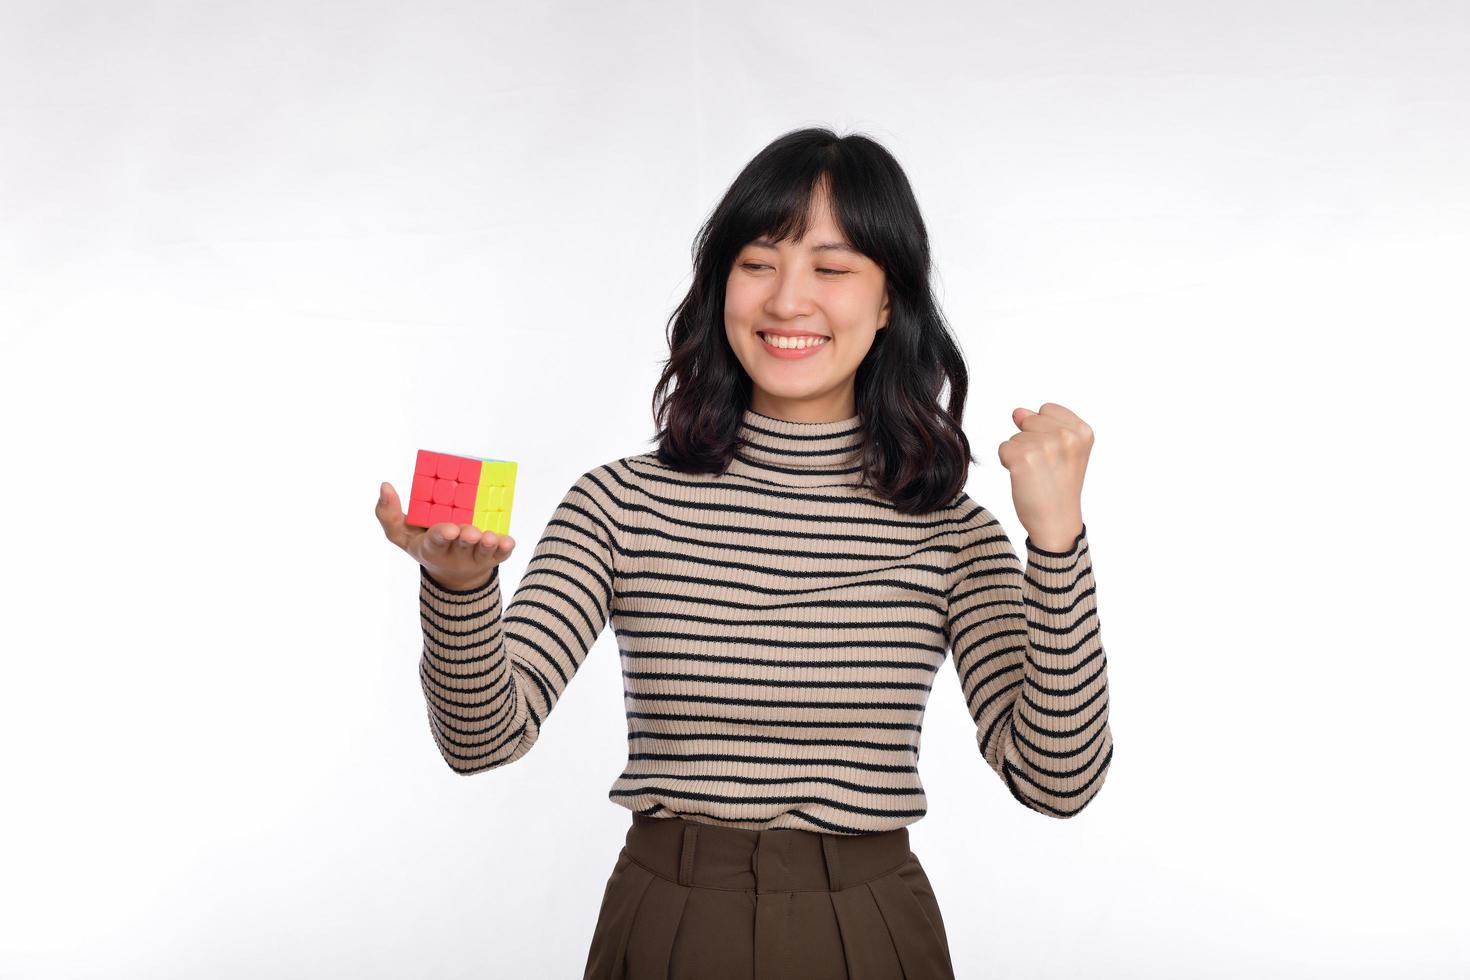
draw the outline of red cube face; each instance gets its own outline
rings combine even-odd
[[[443,479],[458,481],[460,474],[460,459],[450,455],[436,454],[435,460],[436,464],[436,475]]]
[[[509,461],[480,459],[419,449],[416,459],[406,523],[425,528],[444,522],[478,526],[481,530],[496,529],[499,534],[507,531],[515,465]],[[482,473],[492,472],[491,481],[482,487]],[[500,483],[508,467],[510,475],[509,483]]]
[[[436,504],[453,505],[458,486],[456,481],[446,478],[440,478],[435,481],[431,498],[432,502]]]

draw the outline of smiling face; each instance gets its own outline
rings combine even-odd
[[[730,346],[753,382],[751,408],[760,413],[793,421],[831,421],[855,415],[855,374],[880,329],[886,328],[889,314],[885,274],[875,262],[854,250],[833,219],[825,187],[820,184],[813,196],[805,238],[796,242],[755,239],[737,254],[726,284],[725,327]]]

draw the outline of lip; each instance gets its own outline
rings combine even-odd
[[[789,337],[820,337],[825,336],[811,333],[794,333],[782,331],[757,331],[757,338],[762,349],[768,354],[776,358],[792,360],[805,358],[818,354],[831,344],[831,339],[827,337],[827,342],[821,345],[800,349],[787,349],[775,347],[766,342],[759,334],[766,333]]]
[[[764,329],[756,332],[765,334],[788,337],[826,337],[827,335],[818,334],[814,332],[798,331],[791,331],[775,329]]]

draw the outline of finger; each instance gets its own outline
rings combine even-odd
[[[405,543],[405,516],[401,510],[396,493],[390,483],[384,482],[380,486],[380,494],[375,507],[375,513],[388,539],[401,546]]]
[[[1018,432],[1009,439],[1001,443],[997,450],[997,454],[1003,466],[1009,471],[1013,471],[1017,465],[1027,465],[1028,461],[1045,459],[1052,455],[1052,450],[1048,446],[1048,441],[1055,438],[1049,434]]]
[[[460,530],[459,525],[449,522],[439,522],[429,527],[425,533],[423,544],[423,549],[426,554],[441,558],[448,555],[454,542],[459,536]]]
[[[457,525],[459,533],[448,548],[457,556],[466,557],[475,562],[486,560],[495,560],[499,557],[503,557],[502,552],[508,553],[509,548],[502,548],[501,544],[505,538],[490,531],[482,530],[472,524]]]
[[[1060,406],[1054,401],[1044,401],[1038,411],[1045,416],[1050,416],[1054,419],[1060,419],[1064,422],[1077,423],[1082,421],[1076,412],[1065,406]]]
[[[1000,444],[998,451],[1003,466],[1010,470],[1016,464],[1024,461],[1034,453],[1045,456],[1048,452],[1048,442],[1056,438],[1050,432],[1023,431],[1016,433]]]
[[[1070,433],[1089,445],[1093,438],[1092,429],[1074,413],[1062,409],[1065,415],[1054,412],[1048,414],[1032,413],[1025,409],[1018,409],[1012,412],[1014,421],[1020,413],[1029,413],[1015,423],[1021,430],[1031,432],[1047,432],[1052,431]],[[1043,407],[1053,406],[1053,403],[1045,403]]]
[[[1075,413],[1065,407],[1055,403],[1047,402],[1041,406],[1042,414],[1055,418],[1064,423],[1066,427],[1081,437],[1090,444],[1094,438],[1094,432],[1088,423]]]
[[[1011,436],[1007,443],[1012,444],[1016,452],[1023,454],[1033,450],[1045,453],[1067,445],[1067,436],[1063,435],[1059,437],[1056,430],[1034,430],[1018,432]]]
[[[1017,409],[1013,414],[1013,419],[1018,427],[1023,431],[1053,431],[1070,427],[1067,422],[1055,416],[1038,413],[1023,409]],[[1016,415],[1021,412],[1028,412],[1017,420]]]
[[[1053,402],[1045,402],[1039,408],[1039,414],[1056,419],[1075,429],[1085,428],[1086,424],[1077,414],[1064,406]]]
[[[473,552],[488,532],[483,532],[472,524],[459,524],[459,534],[454,543],[455,550],[459,552]]]
[[[482,535],[475,553],[477,558],[487,557],[493,559],[499,559],[508,554],[513,543],[508,537],[487,532]]]

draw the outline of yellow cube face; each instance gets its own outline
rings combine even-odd
[[[514,492],[517,464],[511,461],[495,460],[482,460],[480,478],[475,500],[473,525],[481,530],[501,535],[508,534]]]
[[[509,523],[509,515],[507,511],[488,510],[486,511],[477,511],[473,523],[480,530],[494,533],[498,535],[504,535],[508,533]]]

